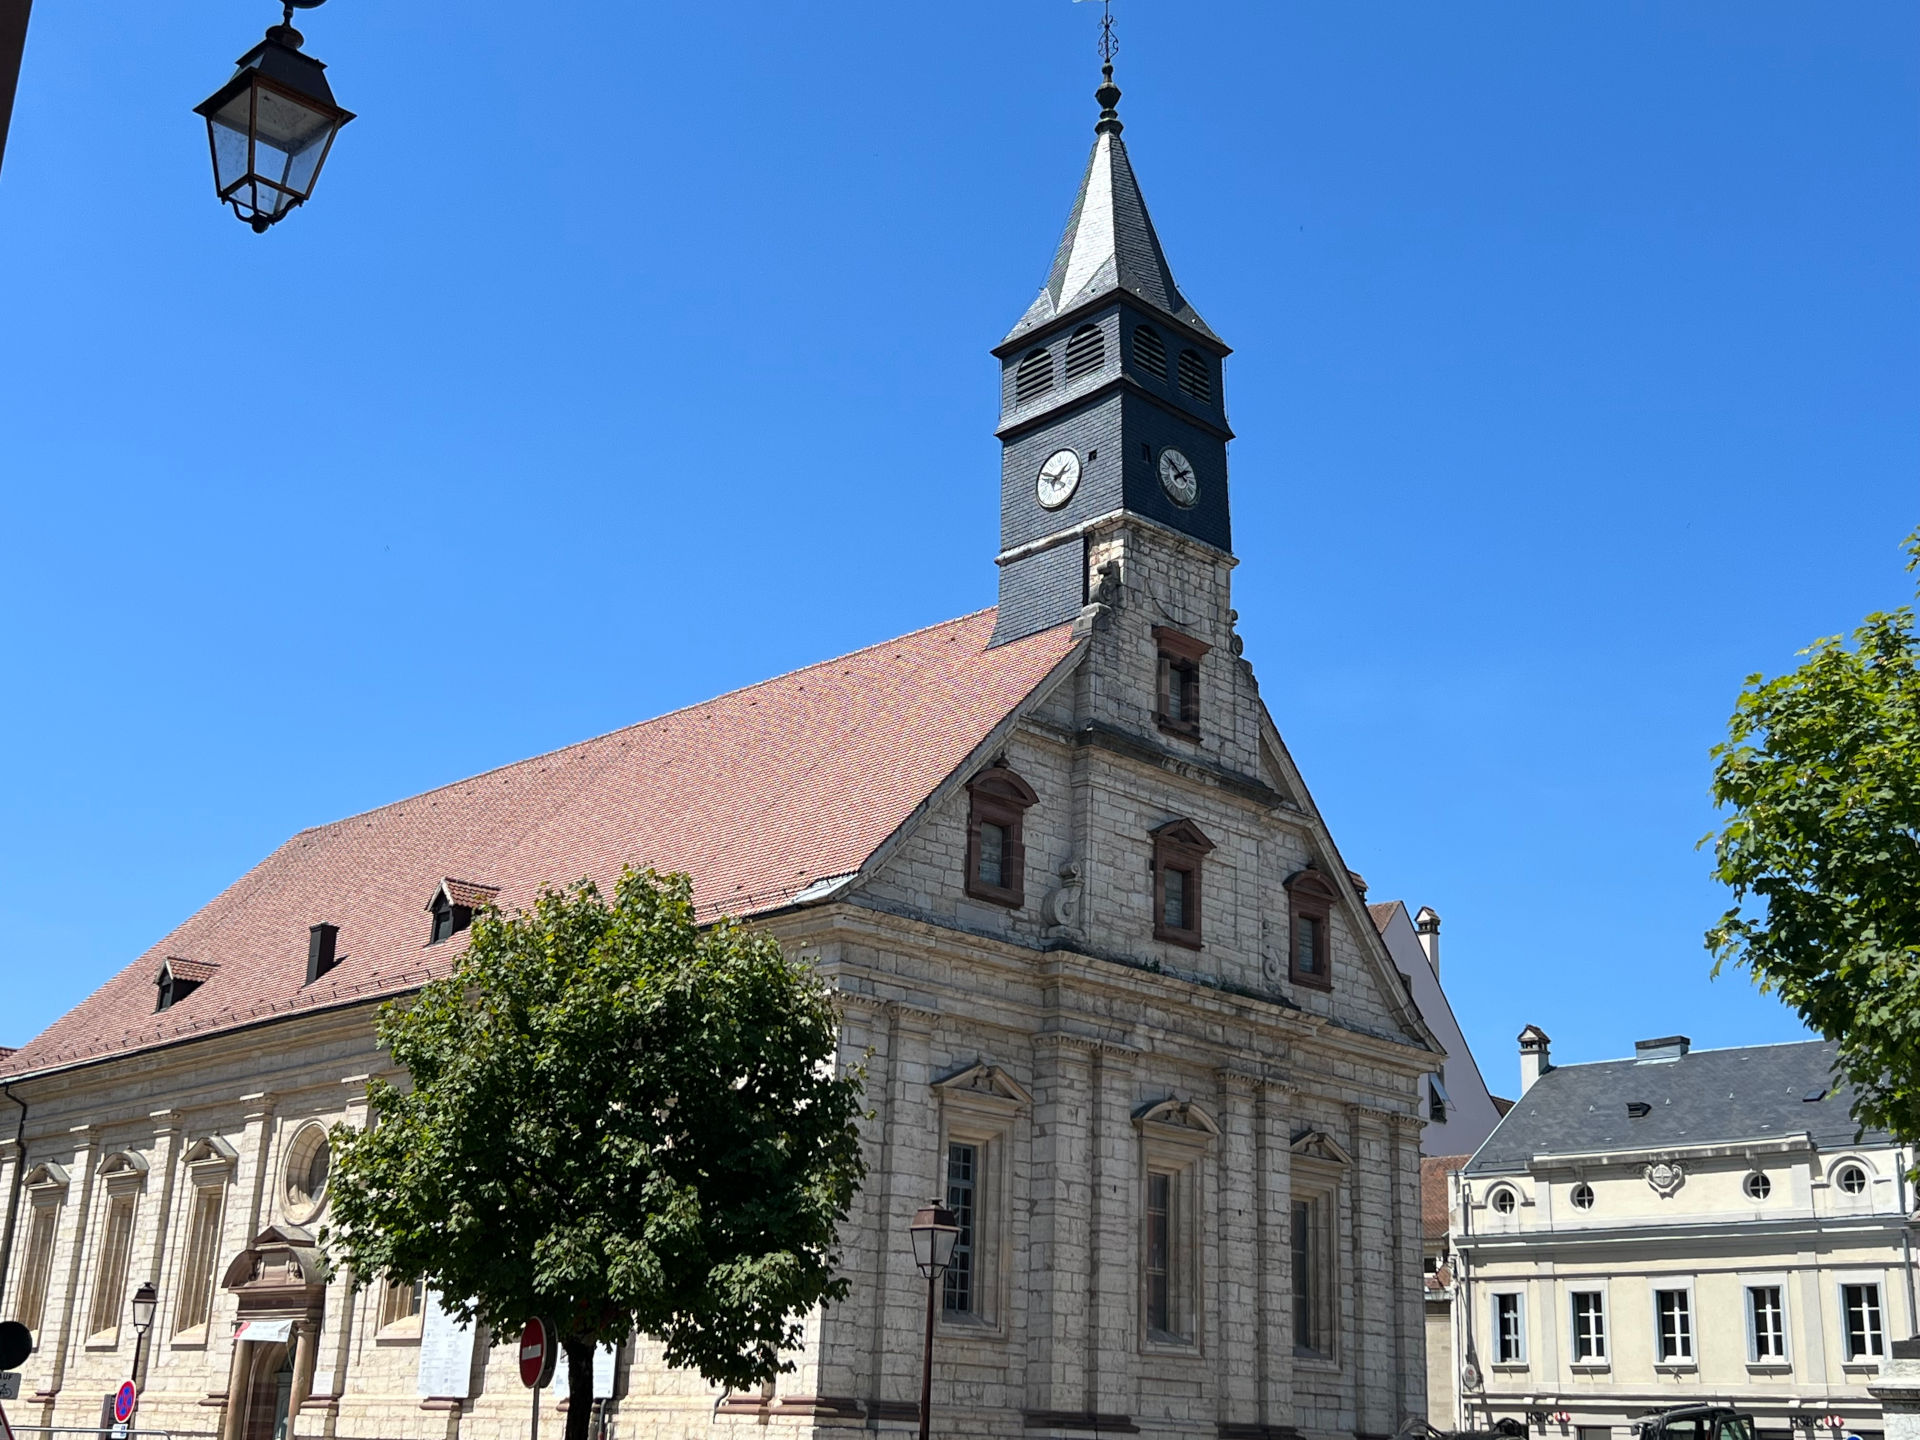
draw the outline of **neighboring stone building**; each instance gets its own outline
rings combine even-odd
[[[92,1428],[135,1351],[126,1301],[142,1281],[158,1286],[141,1418],[177,1437],[504,1437],[525,1433],[528,1403],[500,1337],[457,1333],[422,1287],[327,1276],[314,1237],[327,1218],[328,1122],[365,1123],[367,1078],[391,1072],[371,1033],[375,1005],[447,970],[477,905],[525,906],[543,882],[612,877],[625,862],[691,871],[701,913],[751,915],[838,984],[845,1058],[869,1070],[868,1178],[844,1238],[852,1297],[810,1319],[797,1370],[763,1393],[719,1396],[632,1342],[595,1371],[619,1439],[906,1428],[919,1390],[922,1298],[904,1227],[927,1194],[943,1189],[968,1217],[961,1262],[945,1289],[933,1388],[943,1436],[1380,1437],[1424,1410],[1418,1177],[1421,1089],[1439,1054],[1259,693],[1231,609],[1223,345],[1176,289],[1128,163],[1109,79],[1093,154],[1044,292],[1004,345],[1001,605],[588,742],[297,835],[0,1068],[24,1141],[0,1145],[0,1306],[38,1336],[17,1420]]]
[[[1833,1044],[1817,1041],[1694,1052],[1683,1036],[1638,1043],[1635,1059],[1553,1068],[1546,1034],[1531,1026],[1521,1035],[1523,1094],[1497,1130],[1458,1174],[1450,1196],[1458,1414],[1482,1427],[1498,1417],[1565,1416],[1554,1425],[1585,1440],[1626,1440],[1632,1420],[1651,1410],[1708,1397],[1751,1411],[1764,1435],[1798,1430],[1879,1438],[1880,1404],[1869,1394],[1892,1344],[1917,1332],[1907,1151],[1879,1132],[1856,1133],[1849,1088],[1835,1078]],[[1436,1394],[1430,1406],[1437,1423],[1449,1423],[1449,1396]]]
[[[1446,1055],[1436,1070],[1425,1078],[1422,1099],[1423,1128],[1421,1147],[1424,1156],[1465,1156],[1481,1145],[1513,1103],[1491,1094],[1439,980],[1441,916],[1429,906],[1410,917],[1403,901],[1369,904],[1369,911],[1397,967],[1407,980],[1417,1007]]]

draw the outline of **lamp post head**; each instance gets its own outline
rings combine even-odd
[[[157,1289],[151,1280],[141,1283],[131,1301],[133,1327],[139,1335],[144,1336],[151,1328],[157,1306]]]
[[[286,0],[283,23],[269,28],[263,40],[239,59],[234,76],[194,110],[207,121],[218,197],[259,234],[309,199],[336,133],[355,116],[334,101],[323,63],[301,52],[304,36],[290,24],[294,7],[311,8],[323,0]]]
[[[957,1216],[936,1198],[931,1200],[916,1213],[910,1227],[916,1263],[924,1276],[931,1280],[942,1275],[950,1263],[960,1234]]]

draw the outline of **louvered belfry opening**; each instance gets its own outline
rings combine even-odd
[[[1192,398],[1203,401],[1211,401],[1211,385],[1209,369],[1205,360],[1195,351],[1188,349],[1180,353],[1178,363],[1178,377],[1180,389]]]
[[[1165,345],[1157,331],[1145,324],[1135,328],[1133,336],[1134,355],[1138,367],[1157,378],[1164,380],[1167,374]]]
[[[1074,332],[1068,343],[1066,354],[1066,379],[1070,382],[1101,369],[1105,361],[1104,334],[1095,326],[1086,326]]]
[[[1015,381],[1016,403],[1023,404],[1050,391],[1054,385],[1053,358],[1047,349],[1037,349],[1024,356],[1017,369]]]

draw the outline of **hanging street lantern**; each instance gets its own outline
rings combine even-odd
[[[267,29],[264,40],[240,58],[234,76],[194,111],[207,120],[218,198],[260,234],[310,197],[336,133],[355,116],[336,104],[321,62],[300,52],[305,39],[291,24],[294,8],[313,9],[325,0],[285,0],[283,23]]]

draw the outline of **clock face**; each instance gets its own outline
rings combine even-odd
[[[1175,503],[1184,508],[1194,506],[1198,497],[1198,482],[1192,463],[1179,450],[1169,447],[1161,452],[1159,460],[1159,477],[1164,490]]]
[[[1078,453],[1070,449],[1063,449],[1050,456],[1039,470],[1036,487],[1039,503],[1048,510],[1057,509],[1066,504],[1075,492],[1081,476],[1081,465]]]

